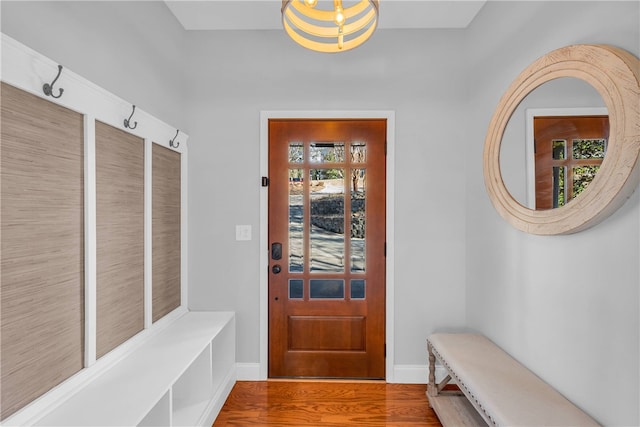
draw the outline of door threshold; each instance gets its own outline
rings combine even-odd
[[[366,378],[362,379],[358,378],[312,378],[290,377],[279,377],[277,378],[267,378],[267,382],[322,382],[345,383],[386,383],[386,379],[372,379]]]

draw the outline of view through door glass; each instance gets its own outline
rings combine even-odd
[[[269,377],[385,378],[385,199],[385,158],[386,120],[331,120],[271,119],[269,126]]]

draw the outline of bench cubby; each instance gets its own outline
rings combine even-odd
[[[235,315],[231,312],[187,312],[142,343],[103,372],[90,379],[70,396],[47,412],[34,423],[39,426],[203,426],[212,424],[235,382]]]

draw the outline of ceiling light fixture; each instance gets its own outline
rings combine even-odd
[[[343,6],[343,0],[324,1],[320,0],[282,0],[282,17],[285,30],[291,38],[299,44],[311,50],[333,53],[350,50],[364,43],[373,33],[377,25],[379,4],[379,0],[359,0],[345,1]]]

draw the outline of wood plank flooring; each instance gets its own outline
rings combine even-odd
[[[426,385],[388,384],[381,382],[296,381],[239,382],[234,387],[213,426],[217,427],[230,426],[341,426],[441,426],[435,413],[429,406],[426,394]]]

